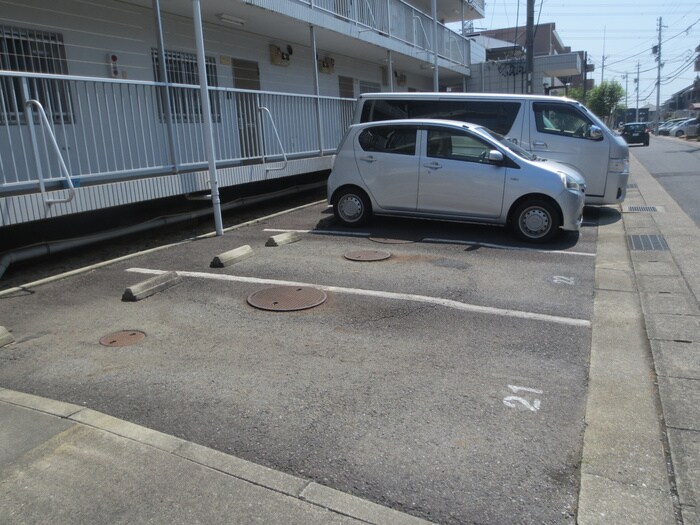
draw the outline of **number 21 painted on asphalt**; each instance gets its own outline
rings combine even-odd
[[[537,398],[531,403],[525,398],[520,396],[512,395],[513,396],[508,396],[503,399],[503,403],[510,408],[516,408],[518,403],[520,404],[529,410],[535,412],[539,410],[541,405],[541,400]],[[536,394],[543,394],[542,390],[525,387],[521,387],[513,385],[508,385],[508,388],[515,394],[526,392]]]

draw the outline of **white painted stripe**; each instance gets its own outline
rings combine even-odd
[[[283,229],[279,229],[267,228],[262,231],[269,232],[286,232],[305,233],[327,235],[347,236],[360,237],[367,237],[371,236],[371,233],[365,232],[349,232],[330,230],[303,230]]]
[[[595,253],[558,250],[546,250],[533,248],[494,244],[470,241],[464,241],[452,239],[428,238],[422,238],[419,242],[476,246],[496,249],[533,252],[533,253],[556,254],[595,257]],[[349,232],[330,230],[310,230],[288,229],[279,229],[267,228],[262,231],[269,232],[290,232],[329,235],[365,237],[369,237],[373,234],[365,232]]]
[[[179,276],[225,281],[282,286],[302,286],[318,288],[325,291],[371,297],[416,302],[436,305],[468,312],[509,317],[547,322],[578,327],[590,327],[591,323],[587,320],[527,312],[476,305],[461,302],[437,297],[352,288],[319,285],[299,282],[238,276],[200,272],[176,271]],[[163,270],[139,268],[129,268],[127,272],[155,275],[167,273]]]
[[[595,253],[558,250],[546,250],[533,248],[512,246],[478,242],[456,240],[452,239],[424,238],[421,242],[427,242],[447,244],[457,244],[483,247],[496,249],[520,251],[524,251],[536,253],[569,255],[595,257]]]

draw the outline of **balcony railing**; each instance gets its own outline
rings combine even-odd
[[[434,53],[433,35],[434,26],[432,17],[402,0],[289,0],[327,13],[334,17],[365,29],[369,29],[430,54]],[[469,66],[469,41],[443,24],[437,24],[438,56],[460,66]],[[279,8],[280,12],[286,13],[290,10],[274,0],[246,0],[247,3],[270,9]],[[475,0],[481,5],[483,11],[483,0]]]
[[[43,134],[37,134],[35,146],[30,137],[30,110],[25,106],[28,97],[39,101],[44,108],[73,182],[106,182],[131,178],[199,170],[207,168],[199,85],[167,85],[163,83],[97,79],[86,77],[0,72],[0,194],[36,190],[39,185],[36,162],[40,162],[45,182],[54,186],[64,181],[59,162]],[[351,122],[354,100],[223,88],[210,88],[210,109],[214,123],[214,136],[217,165],[223,167],[252,162],[273,161],[285,154],[289,157],[310,157],[334,151]],[[274,130],[260,115],[259,107],[267,107],[275,123],[283,149],[281,149]]]

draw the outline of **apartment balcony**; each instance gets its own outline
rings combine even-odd
[[[376,63],[386,62],[386,50],[394,52],[393,60],[396,67],[406,71],[419,73],[434,62],[436,41],[439,67],[443,78],[469,74],[471,48],[469,40],[447,27],[445,23],[479,18],[483,17],[483,0],[473,2],[439,1],[438,18],[441,22],[435,25],[431,13],[431,1],[427,0],[410,3],[400,0],[246,0],[244,6],[228,9],[252,31],[273,34],[282,40],[298,41],[308,35],[308,26],[313,25],[317,30],[318,46],[328,52],[362,57]],[[437,26],[437,39],[433,36]],[[299,23],[290,23],[290,19]]]

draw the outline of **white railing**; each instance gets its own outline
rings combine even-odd
[[[38,171],[43,172],[46,185],[59,186],[65,175],[46,138],[38,135],[35,145],[31,139],[23,90],[44,106],[50,126],[73,182],[105,182],[123,179],[206,169],[207,163],[202,127],[203,121],[198,86],[66,76],[0,72],[0,194],[21,191],[35,191],[39,186]],[[222,167],[280,159],[285,155],[290,158],[311,157],[334,151],[351,122],[354,100],[223,88],[210,88],[210,109],[214,123],[214,140],[218,166]],[[259,107],[267,107],[275,127],[261,118]],[[168,126],[166,106],[169,99],[171,120]]]
[[[367,30],[372,30],[428,53],[434,53],[433,36],[434,26],[432,17],[402,0],[293,0],[300,4],[325,12]],[[438,56],[461,66],[469,66],[468,53],[468,40],[442,24],[438,24]],[[247,2],[264,7],[270,7],[265,0],[247,0]],[[474,4],[483,8],[483,0],[474,0]]]

